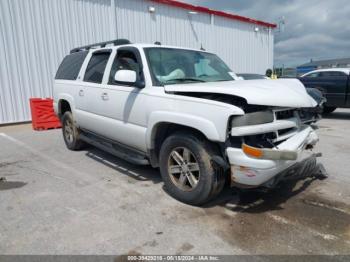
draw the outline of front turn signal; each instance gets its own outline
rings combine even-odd
[[[298,156],[298,155],[297,151],[283,150],[264,148],[258,148],[250,146],[244,143],[242,145],[242,149],[245,154],[252,157],[261,159],[278,160],[296,160]]]
[[[263,155],[263,150],[259,148],[248,146],[247,144],[243,143],[242,146],[243,152],[248,155],[256,158],[261,158]]]

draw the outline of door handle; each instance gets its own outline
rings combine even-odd
[[[79,96],[84,96],[84,91],[82,90],[79,91]]]
[[[102,93],[101,97],[103,101],[104,100],[108,100],[109,98],[107,93]]]

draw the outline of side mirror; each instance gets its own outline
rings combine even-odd
[[[134,84],[136,82],[137,78],[136,72],[131,70],[119,70],[115,73],[114,80],[117,82],[128,84]]]

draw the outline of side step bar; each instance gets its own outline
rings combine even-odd
[[[117,157],[127,161],[134,164],[141,165],[150,165],[149,161],[145,155],[138,151],[127,147],[119,143],[102,137],[89,132],[84,131],[80,134],[80,138],[87,143],[92,145]]]

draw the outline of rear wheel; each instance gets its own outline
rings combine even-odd
[[[329,114],[335,111],[336,109],[336,107],[334,107],[324,106],[323,110],[323,114]]]
[[[79,130],[76,126],[73,119],[72,113],[70,111],[66,111],[68,112],[65,112],[62,118],[62,131],[64,140],[66,145],[68,149],[73,150],[77,150],[81,149],[84,143],[79,138]]]
[[[185,203],[193,205],[201,205],[207,202],[221,192],[225,182],[225,178],[222,172],[219,172],[212,160],[215,153],[208,141],[201,139],[190,133],[175,133],[167,138],[162,145],[160,153],[160,171],[167,190],[171,196]]]

